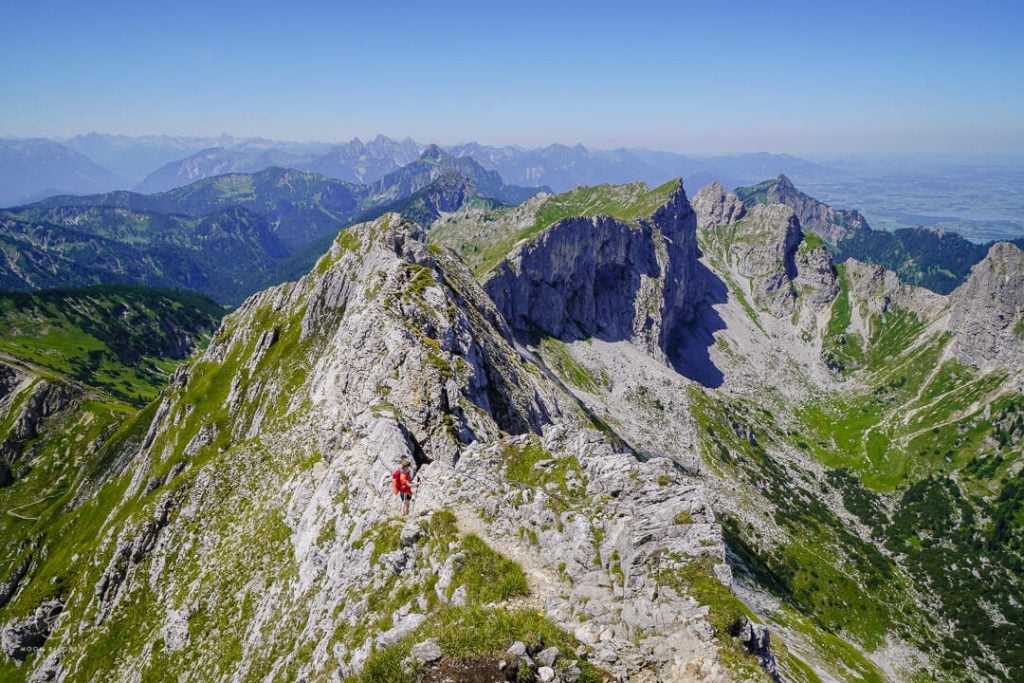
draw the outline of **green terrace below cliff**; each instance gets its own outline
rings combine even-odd
[[[78,289],[45,290],[33,293],[9,292],[0,294],[0,351],[15,359],[52,370],[89,387],[99,389],[121,400],[136,403],[148,402],[165,386],[171,371],[185,359],[195,346],[209,338],[224,313],[224,308],[204,296],[184,291],[161,290],[127,285],[105,285]]]

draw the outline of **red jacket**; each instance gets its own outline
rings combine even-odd
[[[392,474],[393,480],[393,490],[395,494],[407,494],[411,495],[412,491],[411,485],[412,483],[410,476],[400,468]]]

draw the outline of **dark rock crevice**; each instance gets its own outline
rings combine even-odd
[[[32,555],[28,555],[15,567],[6,581],[0,582],[0,608],[4,607],[10,600],[18,589],[22,581],[27,574],[32,562]]]
[[[152,517],[133,538],[122,540],[97,583],[95,587],[95,593],[102,606],[109,607],[117,597],[128,576],[129,571],[143,560],[156,546],[161,530],[167,526],[170,520],[170,512],[174,505],[173,499],[167,498],[158,505]]]
[[[22,662],[30,655],[43,647],[56,625],[58,619],[64,608],[64,602],[58,599],[51,599],[44,602],[35,609],[33,613],[22,619],[9,621],[0,632],[0,647],[5,655],[16,662]]]
[[[737,638],[747,651],[758,659],[772,680],[778,683],[781,679],[777,663],[770,646],[770,632],[766,626],[752,623],[748,618],[743,617],[731,635]]]

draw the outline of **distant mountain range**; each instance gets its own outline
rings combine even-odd
[[[498,174],[483,168],[469,157],[457,158],[430,146],[418,160],[383,177],[371,185],[348,183],[303,171],[273,167],[254,173],[232,173],[202,180],[170,191],[150,195],[121,191],[83,196],[58,195],[36,203],[0,211],[0,288],[18,290],[122,282],[194,289],[225,303],[235,304],[265,285],[281,281],[293,272],[307,270],[321,254],[320,241],[331,240],[340,228],[360,218],[386,209],[404,211],[404,201],[417,202],[415,212],[456,210],[468,199],[482,196],[499,203],[517,203],[546,188],[525,188],[505,185]],[[450,199],[426,204],[434,184]],[[461,192],[455,197],[449,191],[453,174],[461,178]]]
[[[298,163],[296,167],[313,172],[351,182],[366,183],[373,182],[394,171],[416,160],[426,146],[409,139],[401,140],[393,140],[383,135],[379,135],[371,141],[364,143],[357,137],[346,143],[332,146],[320,155],[312,159]]]
[[[277,150],[254,151],[231,149],[220,147],[211,147],[199,151],[183,159],[173,161],[148,174],[133,190],[148,194],[172,190],[199,180],[229,173],[255,173],[271,167],[289,167],[302,158]]]
[[[582,145],[568,146],[556,144],[536,149],[526,149],[512,146],[494,147],[471,143],[450,148],[453,154],[471,156],[485,167],[498,171],[508,182],[547,185],[558,191],[565,191],[578,186],[641,181],[657,186],[672,178],[683,177],[689,187],[698,188],[715,179],[726,186],[733,186],[782,173],[801,178],[814,178],[836,175],[834,170],[793,156],[762,153],[702,157],[639,149],[591,150]]]
[[[409,139],[396,140],[380,135],[366,143],[357,138],[342,144],[286,142],[259,138],[241,139],[230,137],[112,136],[93,133],[62,141],[32,141],[49,143],[48,150],[19,154],[17,145],[30,141],[5,141],[12,149],[0,164],[0,206],[37,200],[56,193],[85,194],[116,189],[130,189],[145,193],[164,192],[199,180],[231,172],[254,173],[272,166],[293,168],[352,183],[370,184],[414,161],[429,146]],[[452,155],[471,157],[485,169],[499,173],[507,182],[525,186],[548,186],[559,192],[583,185],[630,182],[640,180],[656,185],[676,177],[684,177],[690,187],[699,187],[714,179],[731,187],[783,173],[806,181],[837,177],[836,170],[788,155],[760,154],[702,157],[639,149],[592,150],[582,145],[569,146],[556,144],[534,149],[511,146],[498,147],[468,143],[443,148]]]
[[[254,173],[272,166],[294,168],[352,183],[372,182],[416,160],[425,147],[411,140],[393,141],[383,136],[379,136],[366,144],[357,138],[347,143],[328,147],[323,153],[302,155],[276,148],[264,148],[252,145],[220,146],[209,147],[166,164],[149,174],[135,187],[136,191],[148,193],[166,191],[205,178],[231,172]]]
[[[54,194],[69,193],[83,194],[108,191],[125,185],[125,180],[73,149],[45,139],[30,139],[18,140],[0,139],[0,205],[8,205],[19,202],[30,201]]]
[[[94,133],[57,141],[88,157],[126,179],[128,184],[119,189],[127,189],[142,181],[144,177],[165,165],[188,157],[205,149],[216,147],[232,150],[239,153],[258,153],[274,150],[298,157],[305,157],[322,153],[330,147],[328,143],[283,141],[260,138],[237,138],[227,134],[214,137],[150,135],[146,136],[131,136]]]
[[[556,144],[534,150],[512,146],[498,147],[469,143],[444,148],[455,157],[470,157],[489,170],[496,171],[508,182],[526,186],[545,185],[558,191],[597,184],[642,181],[657,185],[675,177],[684,177],[694,188],[716,179],[728,187],[784,172],[802,178],[817,178],[836,175],[830,169],[796,157],[763,153],[710,157],[697,157],[639,149],[591,150],[581,145],[569,146]],[[231,171],[254,172],[272,165],[292,167],[351,182],[370,183],[415,160],[426,146],[409,139],[400,141],[378,136],[367,144],[356,138],[345,144],[332,146],[321,154],[303,158],[276,149],[219,147],[204,149],[182,159],[178,159],[151,173],[135,189],[144,192],[164,191],[195,180]]]

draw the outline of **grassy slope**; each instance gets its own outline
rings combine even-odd
[[[843,369],[858,379],[845,390],[803,406],[797,416],[804,427],[789,441],[831,468],[828,483],[840,492],[845,506],[893,556],[920,592],[941,603],[941,615],[955,624],[951,632],[941,638],[940,665],[959,676],[966,661],[982,673],[1002,678],[997,662],[1011,671],[1024,671],[1024,654],[999,622],[1024,623],[1024,611],[1014,597],[1024,588],[1024,525],[1020,474],[1013,469],[1024,455],[1024,396],[1003,389],[1005,376],[997,372],[982,374],[943,356],[950,336],[927,332],[924,322],[911,312],[896,307],[871,319],[869,339],[857,339],[856,352],[850,353],[849,302],[845,288],[835,305],[825,341],[826,354],[842,350]]]
[[[49,596],[66,595],[76,585],[72,575],[82,565],[72,559],[75,554],[97,542],[105,519],[120,497],[127,481],[98,488],[97,495],[76,506],[72,501],[104,479],[120,445],[140,438],[157,405],[153,404],[139,413],[132,403],[152,399],[166,383],[167,376],[182,360],[179,333],[186,333],[199,342],[216,326],[223,309],[204,297],[190,293],[163,291],[127,286],[104,286],[75,290],[53,290],[34,293],[0,294],[0,317],[4,330],[0,337],[0,350],[33,379],[13,397],[0,422],[0,441],[16,441],[18,453],[12,469],[20,473],[16,481],[0,489],[0,579],[5,579],[27,558],[31,558],[30,580],[8,605],[0,606],[0,623],[24,614]],[[26,440],[12,436],[15,421],[30,391],[41,382],[62,383],[71,379],[79,385],[73,406],[42,421],[38,434]],[[0,663],[0,680],[21,680],[24,676],[5,657]]]
[[[191,350],[182,342],[189,337],[195,344],[210,336],[225,309],[203,296],[187,292],[156,290],[131,286],[110,285],[70,290],[50,290],[33,293],[0,293],[0,351],[33,364],[53,370],[88,386],[98,388],[121,400],[139,404],[149,401],[163,388],[169,374],[183,359],[183,353]]]
[[[1023,671],[1020,650],[997,625],[1001,617],[1020,625],[1024,617],[1012,598],[1024,583],[1021,563],[1024,528],[1021,476],[1012,474],[1024,442],[1024,396],[1004,392],[1002,373],[980,374],[944,357],[949,335],[927,332],[925,321],[898,306],[872,318],[866,336],[850,330],[855,308],[865,315],[866,304],[853,299],[842,266],[837,267],[841,292],[834,302],[823,340],[822,360],[849,381],[842,390],[810,402],[791,414],[777,416],[754,405],[697,390],[693,405],[708,464],[723,478],[745,481],[777,509],[776,521],[792,541],[784,543],[759,536],[756,528],[728,515],[724,521],[732,549],[758,584],[783,599],[775,621],[808,636],[822,662],[864,680],[880,680],[881,673],[836,633],[869,650],[882,645],[886,631],[935,651],[924,634],[942,628],[931,610],[922,610],[908,594],[937,595],[941,616],[960,622],[950,634],[941,637],[937,661],[955,677],[964,675],[965,667],[996,676],[992,658],[1015,671]],[[804,488],[772,454],[779,449],[802,452],[831,468],[822,487],[835,490],[851,515],[863,525],[859,531],[819,502],[813,487]],[[721,272],[728,272],[732,233],[699,234],[703,255]],[[726,277],[731,292],[744,304],[743,289]],[[955,556],[977,558],[969,563],[957,562]],[[738,436],[749,426],[754,439]],[[743,305],[756,324],[757,314]]]
[[[928,334],[918,316],[897,307],[873,319],[858,374],[863,390],[842,396],[834,396],[808,404],[800,414],[808,429],[809,452],[822,462],[853,474],[844,478],[842,490],[847,507],[873,529],[872,533],[896,556],[923,593],[934,595],[955,627],[942,640],[941,666],[955,672],[968,656],[981,673],[1001,678],[997,664],[1019,674],[1024,670],[1024,656],[1017,645],[1024,636],[1024,611],[1016,598],[1024,587],[1024,518],[1022,514],[1021,473],[1014,473],[1024,454],[1024,395],[1004,389],[1005,376],[997,372],[982,374],[942,355],[949,336]],[[892,505],[892,518],[873,512]]]

